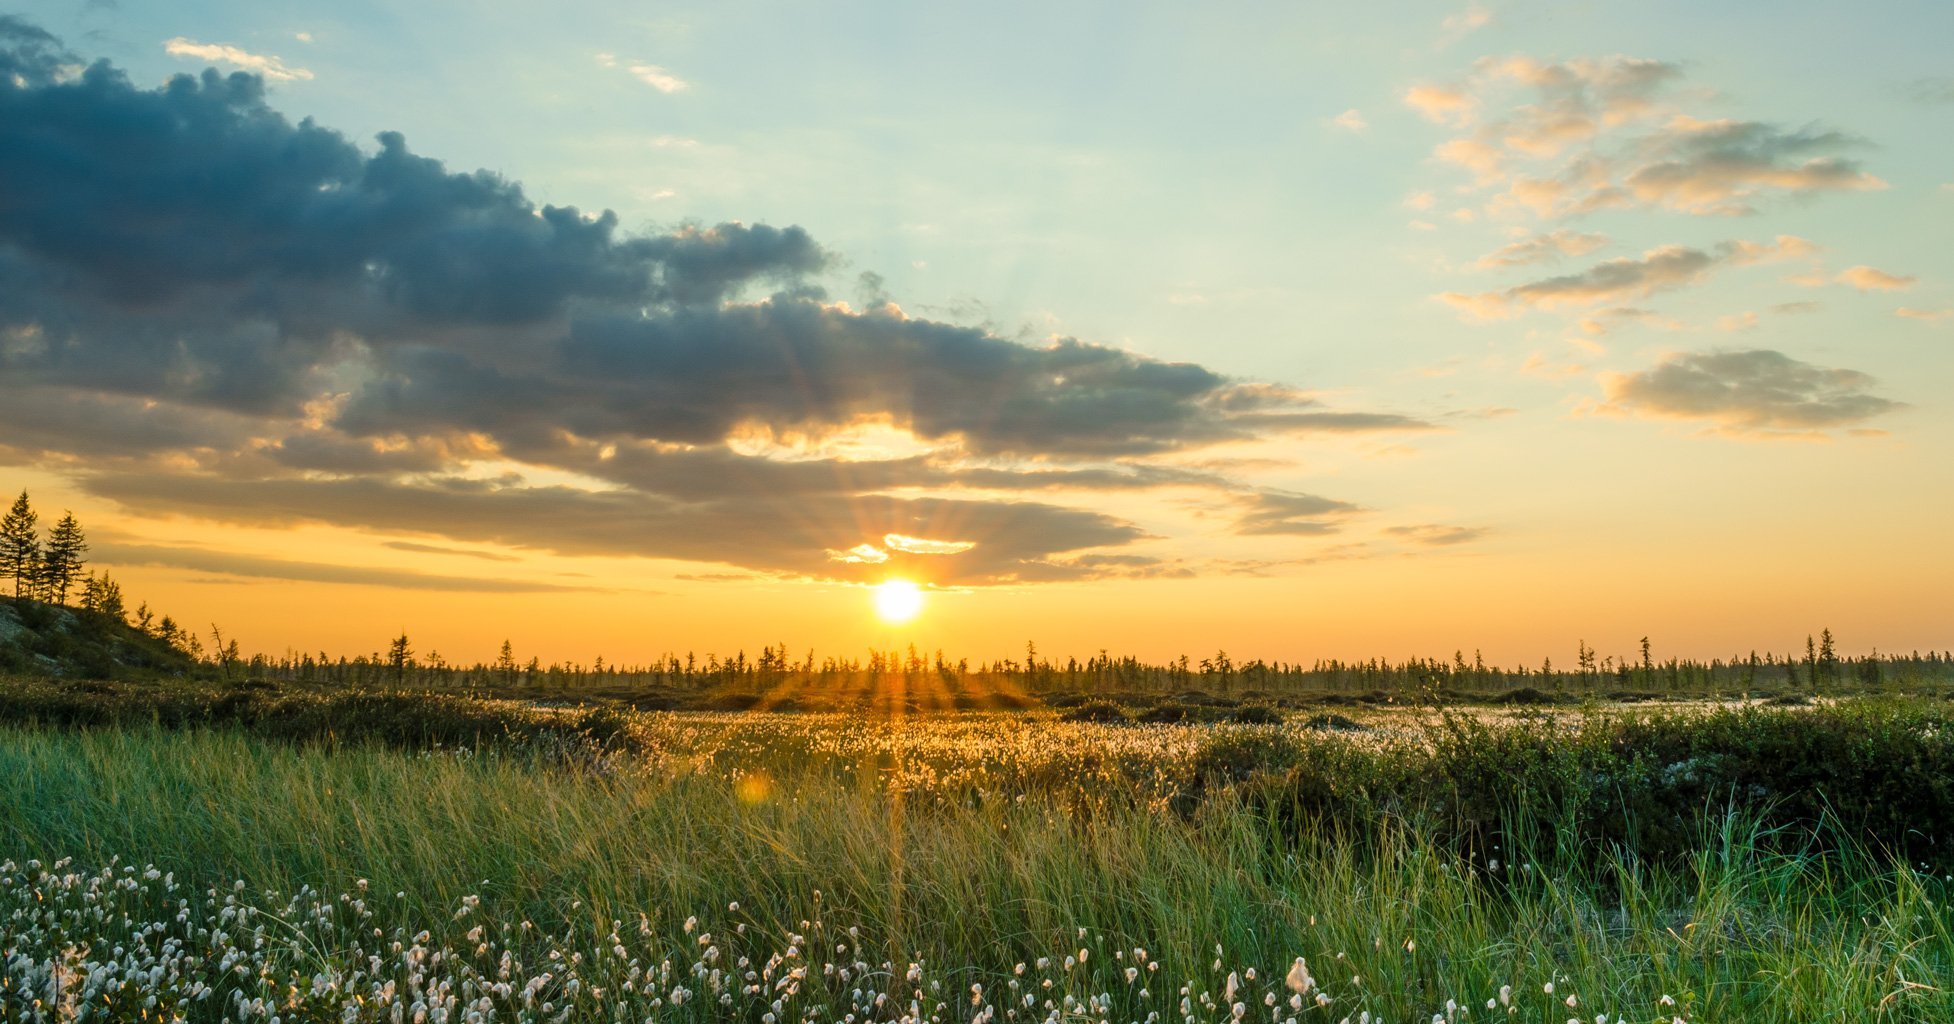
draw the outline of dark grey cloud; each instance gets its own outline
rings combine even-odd
[[[486,172],[454,172],[389,131],[367,148],[309,119],[293,123],[270,105],[260,76],[211,70],[146,89],[106,62],[80,66],[53,38],[16,18],[0,21],[0,453],[76,469],[84,485],[139,509],[264,523],[293,518],[569,552],[713,561],[769,573],[848,576],[859,571],[829,557],[890,533],[977,545],[958,554],[895,553],[925,576],[971,582],[1083,577],[1113,569],[1086,556],[1145,536],[1113,516],[1018,497],[1183,487],[1241,494],[1225,476],[1157,462],[1167,454],[1278,436],[1435,429],[1412,415],[1327,407],[1306,393],[1067,337],[1036,344],[901,313],[870,274],[859,279],[868,309],[827,302],[822,281],[838,262],[800,227],[722,223],[628,233],[612,213],[535,203],[519,184]],[[863,460],[820,454],[786,460],[742,454],[735,442],[754,433],[818,439],[869,422],[888,423],[929,452]],[[523,473],[587,477],[589,489],[524,485]],[[1302,513],[1271,513],[1261,533],[1304,532]]]
[[[74,57],[63,49],[58,39],[38,26],[12,15],[0,15],[0,80],[13,81],[17,79],[31,87],[44,85],[54,80],[62,66],[73,63]]]
[[[1812,365],[1774,350],[1759,350],[1675,355],[1643,372],[1604,376],[1606,402],[1601,411],[1652,417],[1701,420],[1735,433],[1809,432],[1855,426],[1884,413],[1900,408],[1900,404],[1873,393],[1874,380],[1862,372]]]
[[[439,575],[383,568],[285,560],[192,547],[108,543],[95,545],[92,558],[103,563],[179,568],[232,577],[452,592],[503,593],[558,593],[587,591],[594,589],[520,580]]]

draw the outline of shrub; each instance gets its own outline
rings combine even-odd
[[[1124,723],[1130,721],[1124,710],[1117,705],[1105,700],[1089,700],[1072,707],[1059,716],[1062,721],[1075,722]]]

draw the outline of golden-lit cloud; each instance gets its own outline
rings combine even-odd
[[[277,56],[254,54],[232,45],[203,43],[179,36],[164,42],[164,51],[171,55],[209,62],[225,64],[262,75],[268,79],[279,81],[311,80],[315,77],[309,69],[287,65]]]
[[[1788,130],[1766,122],[1699,118],[1681,108],[1690,95],[1673,88],[1683,77],[1680,66],[1653,59],[1619,56],[1551,62],[1521,55],[1482,60],[1464,83],[1445,86],[1419,85],[1406,92],[1405,102],[1434,122],[1468,130],[1435,146],[1434,156],[1472,171],[1476,187],[1500,189],[1491,199],[1496,210],[1524,210],[1544,219],[1574,216],[1605,209],[1655,207],[1699,215],[1747,214],[1767,199],[1884,188],[1887,184],[1843,154],[1861,143],[1846,133],[1813,127]]]
[[[622,69],[638,80],[662,93],[671,94],[687,90],[691,84],[662,66],[639,61],[621,60],[611,53],[598,53],[595,58],[598,64],[606,69]]]
[[[1837,281],[1863,291],[1899,291],[1908,289],[1918,280],[1914,276],[1894,274],[1864,265],[1857,265],[1843,271],[1837,276]]]
[[[1460,124],[1470,120],[1475,101],[1462,87],[1433,84],[1419,84],[1408,88],[1403,95],[1404,103],[1429,120],[1443,124]]]
[[[1562,257],[1581,256],[1595,251],[1608,244],[1608,238],[1603,234],[1578,232],[1563,228],[1546,233],[1535,233],[1512,242],[1478,259],[1477,266],[1488,268],[1518,266],[1552,261]]]
[[[1368,130],[1369,124],[1357,109],[1353,108],[1345,111],[1328,120],[1331,125],[1353,133],[1362,133]]]

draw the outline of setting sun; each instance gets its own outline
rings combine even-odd
[[[890,624],[901,624],[911,621],[919,615],[924,605],[923,591],[913,582],[901,579],[892,579],[874,587],[874,601],[876,612],[879,618]]]

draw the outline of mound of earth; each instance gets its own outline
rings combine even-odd
[[[78,678],[117,679],[143,676],[189,674],[196,665],[187,655],[123,622],[107,617],[32,600],[0,597],[0,673]]]

